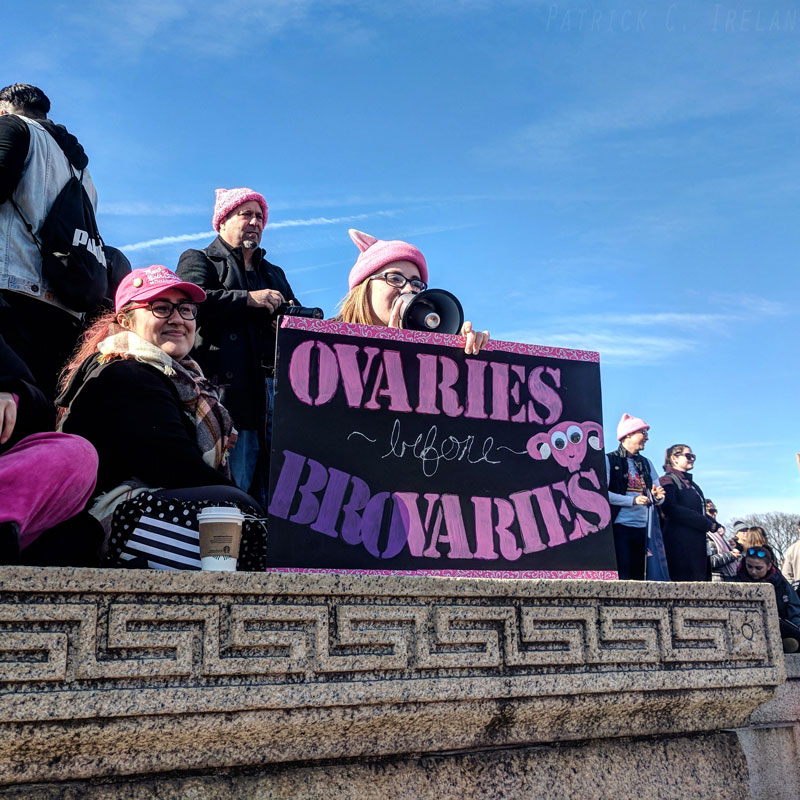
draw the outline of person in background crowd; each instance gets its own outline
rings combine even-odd
[[[181,502],[206,501],[231,504],[261,512],[254,500],[232,484],[225,472],[226,455],[234,431],[230,416],[219,400],[218,393],[189,355],[194,342],[197,306],[206,296],[200,286],[182,281],[168,268],[156,265],[132,271],[121,283],[115,296],[115,310],[98,319],[85,333],[81,346],[62,376],[62,392],[57,401],[61,408],[60,429],[82,435],[94,444],[99,455],[97,495],[91,511],[110,531],[115,510],[129,500],[149,490],[154,497]]]
[[[54,408],[37,387],[25,364],[0,335],[0,564],[30,563],[59,564],[58,559],[48,560],[47,545],[40,556],[31,558],[38,539],[52,539],[43,534],[79,515],[95,488],[98,459],[94,447],[82,437],[53,432]],[[80,530],[62,528],[60,533],[70,539],[63,544],[67,550],[67,565],[95,566],[98,541],[92,538],[91,526],[87,524]],[[0,315],[6,311],[0,298]]]
[[[792,582],[800,581],[800,538],[799,538],[790,545],[786,552],[782,566],[782,572],[787,579]],[[800,537],[800,522],[798,522],[798,536]]]
[[[414,245],[398,240],[379,240],[369,234],[349,228],[348,234],[361,252],[349,274],[349,292],[340,303],[336,320],[349,323],[399,328],[402,305],[399,301],[402,294],[422,292],[427,288],[428,270],[424,256]],[[489,331],[474,331],[471,322],[465,321],[460,334],[465,337],[465,352],[469,354],[478,353],[490,338]]]
[[[122,251],[112,246],[103,244],[103,248],[106,258],[107,263],[108,285],[108,301],[104,308],[112,309],[114,304],[112,299],[115,295],[117,289],[123,280],[132,270],[131,263]]]
[[[660,505],[664,499],[664,489],[656,483],[657,472],[652,462],[640,454],[647,444],[649,427],[643,420],[624,413],[617,427],[617,438],[620,444],[617,450],[606,454],[606,471],[608,483],[608,495],[612,513],[612,523],[619,578],[623,580],[644,580],[646,576],[646,564],[648,532],[648,523],[653,524],[653,503]]]
[[[751,526],[741,530],[738,535],[742,551],[750,547],[769,544],[768,538],[765,530],[759,526]]]
[[[720,526],[717,531],[707,531],[706,536],[707,552],[710,564],[712,581],[716,582],[723,581],[730,581],[735,579],[741,556],[741,551],[730,547],[724,536],[725,528]],[[706,514],[713,520],[717,520],[718,511],[712,500],[706,498],[705,507]]]
[[[705,512],[714,519],[717,520],[718,510],[714,502],[710,499],[706,499],[705,504]],[[720,525],[718,532],[724,534],[725,530],[724,526]]]
[[[237,444],[231,455],[231,472],[237,485],[265,504],[267,492],[277,313],[283,303],[297,301],[283,270],[267,261],[265,251],[259,246],[268,217],[268,207],[264,196],[248,188],[218,189],[211,223],[219,235],[205,250],[187,250],[180,257],[176,272],[182,279],[200,285],[208,295],[198,316],[197,361],[211,381],[224,388],[223,401],[230,411],[239,432]]]
[[[82,174],[82,183],[96,211],[97,194],[87,167],[88,158],[78,140],[63,127],[48,120],[50,101],[41,89],[27,84],[14,84],[0,90],[0,242],[0,293],[11,309],[7,320],[0,332],[31,372],[39,389],[52,403],[59,371],[73,348],[80,333],[81,315],[60,303],[42,277],[42,257],[37,245],[25,226],[25,222],[38,232],[57,196],[75,171]]]
[[[744,582],[767,582],[772,585],[775,593],[784,652],[795,653],[800,649],[800,600],[796,592],[777,568],[774,551],[768,544],[748,547],[745,551],[745,556],[737,571],[737,580]]]
[[[693,480],[691,473],[697,458],[687,444],[674,444],[666,450],[664,465],[665,474],[659,480],[665,491],[663,510],[665,521],[663,535],[670,577],[674,581],[710,581],[710,565],[707,553],[706,532],[717,532],[721,526],[705,513],[705,499],[699,487]]]
[[[740,544],[741,544],[740,537],[741,533],[749,527],[749,524],[741,520],[735,520],[731,526],[732,537],[729,543],[732,548]]]

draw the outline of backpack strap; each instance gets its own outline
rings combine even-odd
[[[33,228],[21,211],[19,207],[11,196],[9,200],[19,216],[37,248],[41,256],[43,256],[42,246],[41,243],[34,232]]]
[[[16,211],[32,239],[42,257],[44,256],[42,245],[34,232],[32,225],[28,221],[15,201],[14,202],[13,196],[8,199]],[[79,177],[82,186],[84,170],[80,170],[80,175],[76,176],[75,171],[67,156],[67,164],[72,176],[74,177]],[[47,215],[45,215],[46,220]]]
[[[672,473],[667,472],[664,477],[669,477],[676,486],[678,490],[682,490],[683,486],[680,480],[677,476]]]

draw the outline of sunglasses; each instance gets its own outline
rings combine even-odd
[[[694,461],[696,460],[696,455],[692,453],[683,453],[679,454],[681,455],[687,459],[687,460]]]
[[[752,547],[747,549],[747,556],[754,556],[762,559],[767,557],[766,551],[759,548]]]

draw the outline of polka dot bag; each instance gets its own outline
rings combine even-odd
[[[148,568],[162,570],[201,570],[197,514],[204,506],[235,505],[229,502],[190,502],[155,496],[147,491],[119,505],[113,515],[107,549],[102,565],[107,567]],[[258,518],[256,508],[239,506],[245,516],[237,571],[263,571],[266,567],[266,532],[263,520]]]

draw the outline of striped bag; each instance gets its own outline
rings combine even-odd
[[[113,515],[107,549],[102,566],[165,570],[201,570],[197,514],[203,507],[234,504],[229,502],[190,502],[155,496],[148,491],[118,505]],[[256,509],[245,506],[242,510],[246,517],[243,527],[238,566],[238,571],[263,571],[266,567],[266,534],[263,521],[258,519]]]

